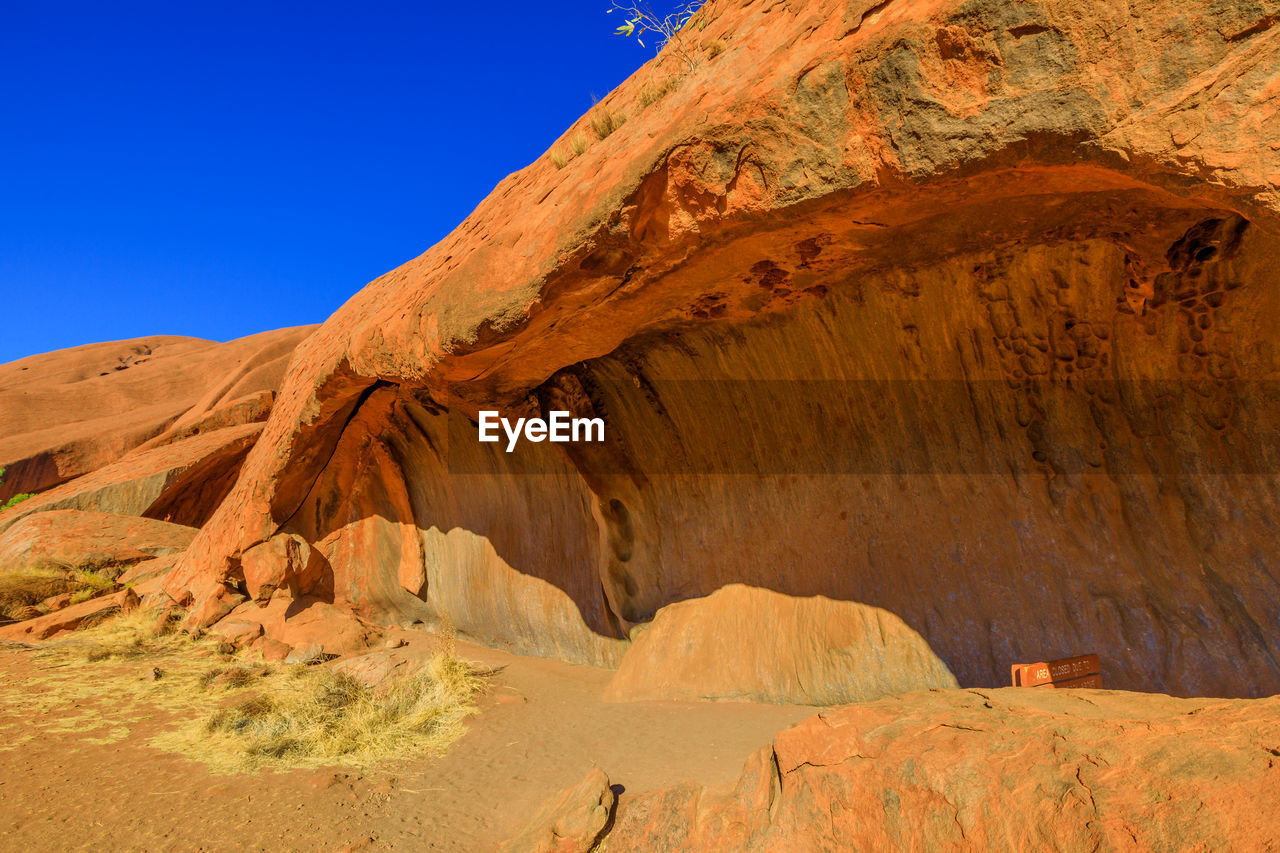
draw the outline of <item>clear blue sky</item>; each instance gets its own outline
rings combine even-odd
[[[0,19],[0,362],[73,345],[154,334],[178,334],[224,340],[272,328],[322,321],[367,281],[426,250],[459,223],[501,178],[537,158],[571,122],[651,56],[651,52],[611,35],[615,23],[602,0],[543,4],[402,2],[275,2],[161,3],[36,1],[6,3]]]

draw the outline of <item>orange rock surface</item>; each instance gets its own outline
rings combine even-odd
[[[505,180],[448,238],[366,286],[317,330],[293,329],[219,345],[163,337],[54,353],[0,367],[0,463],[11,467],[2,495],[38,487],[42,494],[0,515],[0,548],[75,511],[132,515],[201,528],[184,552],[137,567],[143,604],[182,605],[190,631],[212,628],[277,658],[320,659],[382,642],[387,626],[429,625],[515,652],[616,668],[609,698],[835,703],[958,683],[829,711],[781,734],[750,760],[733,792],[693,784],[624,794],[600,771],[553,800],[508,849],[714,850],[915,849],[1276,849],[1280,805],[1280,451],[1280,15],[1272,2],[905,0],[709,0],[687,31],[699,58],[686,76],[669,62],[648,64],[595,108],[627,119],[601,139],[588,113],[547,155]],[[488,409],[523,418],[564,411],[605,422],[603,443],[480,443],[476,421]],[[1010,664],[1098,653],[1106,685],[1133,691],[1006,689]],[[47,637],[139,601],[121,594],[4,627],[6,639]],[[400,664],[379,652],[345,665],[372,681]],[[568,158],[575,133],[592,144]]]
[[[1003,684],[1011,662],[1099,652],[1108,686],[1191,695],[1261,696],[1280,691],[1276,424],[1280,352],[1270,332],[1280,311],[1280,102],[1275,15],[1247,1],[1194,6],[1147,0],[1122,10],[1096,0],[764,3],[711,0],[695,24],[701,59],[687,76],[651,62],[599,105],[628,121],[560,168],[547,156],[505,180],[455,232],[422,256],[372,282],[317,331],[291,328],[221,345],[169,337],[89,346],[0,366],[0,463],[9,467],[3,491],[48,489],[0,517],[0,530],[52,509],[134,514],[203,528],[164,585],[197,627],[284,601],[347,615],[353,638],[380,624],[438,623],[511,650],[617,667],[637,630],[665,608],[739,583],[791,597],[821,596],[892,616],[928,646],[904,678],[926,677],[934,653],[964,686]],[[476,413],[495,408],[515,417],[563,409],[605,421],[604,444],[520,444],[513,453],[476,441]],[[590,134],[591,114],[568,132]]]
[[[259,334],[226,343],[171,336],[158,336],[83,346],[25,358],[0,367],[0,466],[7,469],[0,487],[0,503],[17,493],[41,491],[110,464],[137,446],[164,434],[185,435],[214,424],[229,426],[265,419],[271,403],[262,404],[261,395],[278,387],[294,347],[315,327],[298,327]]]
[[[1048,690],[1009,688],[998,690],[934,690],[828,712],[786,730],[750,759],[732,793],[686,785],[621,797],[601,849],[652,850],[1040,850],[1274,849],[1280,838],[1274,816],[1280,806],[1280,768],[1274,744],[1280,741],[1280,699],[1250,702],[1150,697],[1099,690]],[[552,798],[519,838],[547,833],[554,816],[596,803],[594,792],[612,780],[597,771],[583,783]]]
[[[506,179],[455,232],[425,254],[369,284],[303,344],[242,475],[166,584],[174,600],[195,600],[194,622],[216,617],[243,580],[240,556],[281,533],[302,537],[322,562],[320,598],[371,622],[447,621],[479,640],[525,652],[617,665],[632,630],[666,606],[737,582],[794,596],[820,595],[886,610],[922,636],[963,685],[1003,684],[1010,662],[1100,652],[1109,686],[1183,694],[1257,696],[1280,692],[1278,501],[1273,450],[1280,351],[1271,332],[1280,313],[1280,55],[1273,15],[1255,3],[1183,4],[1146,0],[1122,8],[1098,0],[748,3],[712,1],[701,11],[696,37],[725,47],[677,81],[671,65],[648,64],[597,107],[627,115],[626,123],[559,169],[547,156]],[[517,415],[564,409],[605,419],[604,445],[521,444],[513,453],[474,440],[478,410]]]
[[[58,510],[37,513],[22,519],[0,534],[0,574],[8,572],[38,572],[72,569],[90,571],[121,568],[185,551],[196,534],[196,529],[161,521],[107,513],[70,510]]]
[[[921,689],[957,687],[954,677],[918,635],[892,614],[856,603],[836,601],[820,596],[800,598],[734,584],[705,597],[667,605],[658,612],[651,626],[639,632],[605,693],[606,700],[740,701],[822,706],[873,700]]]
[[[943,850],[1023,851],[1042,850],[1274,849],[1280,838],[1273,816],[1280,810],[1280,767],[1274,746],[1280,739],[1280,698],[1256,701],[1186,700],[1102,691],[1007,690],[931,691],[823,713],[783,732],[748,761],[732,793],[686,785],[620,798],[612,825],[600,843],[604,849],[680,851]],[[545,814],[531,822],[525,838],[547,822]],[[600,786],[591,778],[579,786],[580,795]],[[570,792],[559,795],[562,812]]]
[[[503,844],[498,853],[590,853],[597,848],[598,841],[604,834],[617,798],[605,774],[596,768],[580,784],[563,792],[557,799],[550,801],[538,816],[530,822],[528,830]]]

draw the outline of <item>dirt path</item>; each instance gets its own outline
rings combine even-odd
[[[437,759],[398,762],[371,770],[309,770],[216,776],[200,763],[148,746],[150,739],[178,720],[162,710],[138,720],[93,697],[55,708],[26,677],[38,664],[29,653],[0,652],[0,686],[30,685],[19,702],[10,698],[0,708],[0,850],[63,850],[338,850],[353,844],[368,849],[484,851],[511,834],[549,795],[579,780],[595,765],[631,793],[684,781],[721,786],[735,780],[748,754],[768,742],[775,731],[814,713],[810,708],[723,704],[646,703],[608,704],[599,699],[610,671],[531,658],[460,644],[459,654],[489,667],[502,667],[463,738]],[[426,636],[405,633],[412,647],[429,648]]]

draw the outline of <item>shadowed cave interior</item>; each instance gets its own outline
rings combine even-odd
[[[966,687],[1005,685],[1010,662],[1099,652],[1109,687],[1187,695],[1264,696],[1280,691],[1280,663],[1261,626],[1277,623],[1275,434],[1276,239],[1231,211],[1205,208],[1143,187],[1064,196],[1027,194],[995,215],[987,203],[955,207],[908,226],[873,228],[834,208],[788,225],[789,254],[762,245],[745,276],[728,273],[667,326],[632,337],[609,354],[567,366],[498,401],[436,401],[424,390],[390,382],[360,386],[324,424],[288,475],[310,489],[280,489],[276,520],[315,546],[320,566],[305,592],[379,621],[446,620],[466,635],[521,652],[616,666],[630,631],[664,606],[738,582],[800,596],[821,595],[886,608],[921,634]],[[474,441],[476,406],[530,413],[561,409],[606,420],[606,442],[598,445],[519,444],[514,453]],[[710,251],[678,273],[693,281],[714,280],[716,259],[737,246]]]

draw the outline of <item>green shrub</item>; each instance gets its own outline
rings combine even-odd
[[[3,505],[0,505],[0,511],[6,510],[34,496],[34,493],[17,494],[8,499]],[[2,484],[4,475],[6,469],[0,466],[0,484]]]

